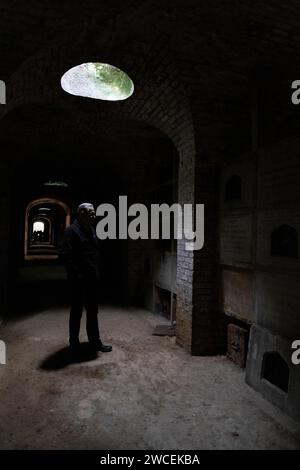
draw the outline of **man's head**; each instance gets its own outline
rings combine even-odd
[[[77,211],[79,220],[84,224],[82,225],[93,225],[96,219],[95,209],[94,208],[93,204],[89,203],[83,203],[78,206],[78,207]]]

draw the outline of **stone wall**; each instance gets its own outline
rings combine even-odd
[[[221,309],[231,322],[237,320],[251,327],[247,366],[247,382],[291,414],[299,416],[299,409],[295,396],[300,394],[300,370],[291,363],[291,342],[300,337],[300,291],[298,287],[300,279],[299,249],[300,219],[299,203],[300,199],[300,188],[299,139],[290,139],[246,155],[224,166],[220,175],[221,181],[219,223],[219,256],[222,286],[219,300]],[[288,391],[284,392],[263,377],[263,362],[265,355],[271,353],[278,353],[286,363],[290,372]],[[290,251],[294,238],[282,239],[274,252],[273,245],[274,230],[281,226],[290,227],[297,235],[294,257]],[[225,195],[226,185],[232,175],[239,175],[241,184],[241,197],[226,201]]]

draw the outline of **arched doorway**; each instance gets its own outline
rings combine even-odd
[[[24,260],[38,260],[57,259],[59,248],[65,228],[70,224],[70,208],[63,202],[54,198],[39,198],[29,203],[26,208],[25,216],[24,239]]]

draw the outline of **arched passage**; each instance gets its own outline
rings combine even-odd
[[[171,139],[178,155],[178,184],[177,201],[181,204],[207,203],[209,208],[212,200],[213,185],[208,182],[212,180],[212,167],[194,165],[196,156],[194,130],[190,103],[181,79],[181,71],[177,66],[176,55],[169,40],[168,33],[151,32],[147,40],[127,42],[126,46],[122,41],[122,28],[113,28],[113,38],[108,24],[100,33],[95,33],[99,40],[89,44],[84,43],[70,44],[68,38],[62,38],[60,46],[58,37],[53,45],[41,50],[21,65],[8,83],[9,102],[5,112],[25,106],[39,106],[57,110],[58,116],[68,112],[76,123],[73,138],[79,142],[85,138],[86,128],[93,139],[103,132],[107,124],[115,120],[133,121],[154,127]],[[176,287],[177,291],[177,323],[176,327],[177,341],[194,354],[212,353],[216,351],[215,341],[210,339],[216,334],[215,322],[210,318],[213,313],[212,260],[197,253],[186,251],[184,239],[177,243]],[[72,66],[88,61],[99,61],[109,63],[125,71],[135,83],[135,92],[129,99],[119,103],[101,102],[67,95],[59,86],[61,76]],[[210,244],[214,243],[212,228],[214,224],[213,219],[206,226],[206,237]],[[47,137],[54,133],[57,123],[53,123],[53,131],[48,123]],[[41,64],[47,71],[47,76],[36,72]],[[195,187],[195,181],[201,174],[201,189]],[[204,269],[208,274],[204,282],[201,276]],[[64,128],[70,124],[65,120],[62,125]],[[99,59],[99,47],[101,43],[101,57]],[[35,127],[40,128],[40,122],[36,122]],[[143,28],[139,23],[140,34]],[[48,119],[48,111],[44,119]],[[211,300],[207,303],[208,295]]]
[[[125,54],[115,48],[102,54],[101,60],[115,65],[126,71],[136,84],[136,91],[130,99],[122,103],[101,103],[87,102],[77,97],[68,96],[58,87],[60,76],[71,64],[83,62],[82,57],[91,61],[96,57],[89,49],[79,48],[75,51],[68,49],[68,55],[64,54],[64,48],[53,48],[42,51],[22,65],[9,84],[10,99],[8,109],[31,103],[41,104],[60,109],[69,109],[76,117],[77,126],[82,134],[88,126],[90,134],[96,136],[103,125],[113,119],[133,120],[153,126],[163,132],[172,140],[179,155],[178,166],[178,193],[177,198],[179,203],[193,203],[194,172],[193,171],[195,154],[193,128],[189,105],[175,66],[172,61],[165,62],[166,50],[159,41],[154,45],[145,44],[144,51],[141,50],[140,61],[131,62],[131,54],[133,45],[129,45]],[[184,242],[179,241],[177,248],[178,253],[177,262],[177,340],[190,349],[192,338],[191,333],[192,313],[193,253],[185,251]],[[37,60],[47,64],[47,68],[51,71],[47,77],[36,75]],[[151,76],[143,74],[143,65],[150,60],[154,61],[152,69],[156,71]],[[187,280],[186,272],[191,273]],[[188,282],[191,289],[186,289]],[[27,79],[20,81],[21,76]]]
[[[67,204],[55,198],[39,198],[29,203],[26,208],[25,215],[24,240],[24,260],[58,259],[58,251],[63,234],[63,232],[70,223],[70,210]]]

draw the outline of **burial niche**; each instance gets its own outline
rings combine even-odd
[[[298,235],[297,231],[294,227],[284,224],[272,230],[271,237],[271,256],[281,256],[285,257],[298,258]]]
[[[265,352],[263,359],[262,368],[262,372],[261,376],[266,380],[280,389],[285,392],[288,392],[289,376],[289,368],[285,360],[276,352]]]
[[[225,192],[224,199],[229,202],[232,201],[236,201],[241,200],[242,190],[242,186],[241,177],[237,175],[232,175],[227,181],[225,187]]]

